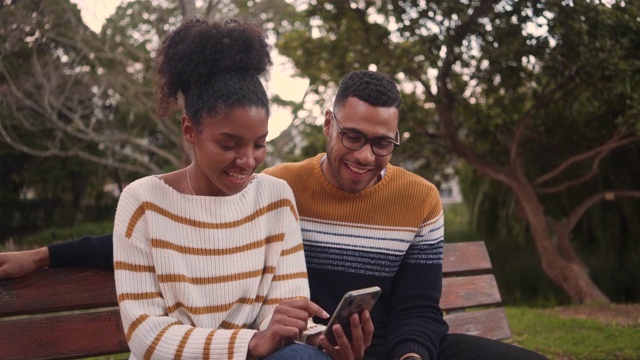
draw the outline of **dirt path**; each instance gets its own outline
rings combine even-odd
[[[636,326],[640,327],[640,304],[607,304],[603,305],[593,304],[587,305],[577,305],[557,307],[546,311],[550,314],[554,314],[566,318],[595,319],[605,323],[612,323],[624,326]]]

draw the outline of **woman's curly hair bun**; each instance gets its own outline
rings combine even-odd
[[[234,20],[228,20],[223,23],[219,22],[209,22],[199,19],[192,19],[184,23],[164,38],[158,52],[157,61],[157,77],[159,89],[158,113],[162,116],[168,111],[172,104],[176,102],[179,93],[187,95],[190,89],[197,88],[212,81],[218,75],[222,73],[228,74],[236,72],[243,75],[259,77],[265,75],[272,62],[270,55],[270,47],[266,41],[266,37],[262,29],[255,25]]]

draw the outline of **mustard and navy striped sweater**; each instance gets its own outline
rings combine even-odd
[[[444,229],[442,208],[437,188],[422,178],[403,169],[389,165],[383,178],[375,186],[355,194],[345,192],[331,185],[322,174],[320,163],[324,153],[299,163],[284,163],[263,171],[285,180],[293,190],[299,210],[303,241],[312,299],[329,313],[333,312],[345,291],[376,285],[382,288],[382,294],[372,312],[375,330],[372,348],[386,347],[388,359],[395,359],[406,353],[413,352],[420,354],[423,359],[435,359],[439,342],[448,330],[439,305],[442,280],[442,256]]]
[[[285,182],[261,173],[239,194],[223,197],[192,196],[179,193],[155,176],[143,178],[128,185],[120,197],[116,214],[114,233],[114,262],[116,286],[123,324],[133,358],[246,359],[249,341],[256,331],[265,329],[276,306],[281,299],[310,298],[297,211],[292,192]],[[310,323],[306,335],[321,331],[325,327]]]

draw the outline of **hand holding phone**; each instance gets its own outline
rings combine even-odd
[[[354,314],[359,314],[366,310],[370,312],[381,293],[381,289],[376,286],[372,287],[350,291],[345,294],[341,300],[336,310],[333,314],[328,324],[324,334],[332,345],[336,346],[337,344],[333,330],[333,326],[339,323],[349,341],[352,341],[351,332],[350,317]]]

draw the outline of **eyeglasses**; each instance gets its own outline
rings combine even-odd
[[[341,134],[341,141],[343,146],[347,149],[353,151],[361,150],[368,142],[370,144],[373,154],[380,157],[389,155],[393,153],[396,147],[400,145],[400,139],[399,130],[396,130],[397,134],[397,141],[383,138],[377,138],[371,139],[359,132],[353,131],[343,131],[334,112],[332,113],[339,133]]]

